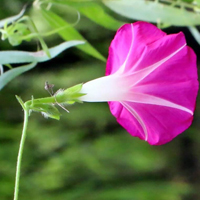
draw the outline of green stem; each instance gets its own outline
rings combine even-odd
[[[16,22],[26,21],[28,22],[30,30],[34,33],[36,33],[39,41],[42,47],[42,48],[46,53],[49,58],[51,58],[51,56],[48,48],[45,42],[39,33],[34,23],[31,18],[27,16],[24,16],[21,18]]]
[[[22,134],[20,144],[18,155],[17,161],[16,172],[15,182],[14,195],[14,200],[18,200],[19,187],[20,175],[21,164],[23,151],[26,135],[27,126],[28,126],[29,109],[25,108],[27,109],[24,109],[24,121]]]
[[[25,103],[26,106],[29,106],[33,104],[37,104],[38,102],[38,104],[43,103],[47,103],[45,104],[52,103],[56,103],[55,97],[53,96],[49,97],[34,99],[30,100]]]

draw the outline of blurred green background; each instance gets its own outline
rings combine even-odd
[[[147,143],[131,136],[118,124],[110,112],[107,103],[92,103],[76,104],[67,108],[71,110],[69,114],[63,110],[61,120],[44,119],[39,113],[33,113],[30,118],[23,157],[20,188],[19,200],[108,200],[200,200],[200,133],[200,100],[198,100],[193,123],[189,129],[169,143],[162,146],[151,146]],[[87,55],[75,48],[71,48],[49,62],[38,64],[36,68],[18,77],[8,84],[0,93],[0,200],[9,200],[13,198],[16,160],[19,146],[23,121],[23,114],[22,109],[15,98],[16,93],[25,101],[30,99],[32,94],[36,98],[48,96],[44,88],[45,81],[54,84],[56,89],[69,87],[104,75],[105,63]],[[82,15],[80,21],[76,27],[93,46],[106,57],[109,45],[115,33],[95,24]],[[17,14],[27,0],[1,0],[0,13],[0,19]],[[169,33],[183,31],[186,35],[188,43],[200,56],[200,48],[187,29],[183,27],[172,27],[164,30]],[[24,43],[19,47],[13,47],[17,49],[30,50],[35,51],[37,47],[37,41],[30,43]],[[53,46],[63,41],[59,36],[55,35],[45,39],[48,45]],[[48,27],[30,10],[39,28],[44,30]],[[6,41],[0,41],[0,50],[14,49]],[[67,13],[61,12],[65,18],[70,18]]]

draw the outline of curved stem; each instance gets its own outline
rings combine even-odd
[[[26,135],[26,133],[28,122],[29,113],[29,109],[25,108],[27,109],[24,109],[24,121],[22,134],[20,144],[18,155],[17,161],[16,172],[15,182],[14,195],[14,200],[18,200],[19,187],[20,175],[21,164],[23,151]]]

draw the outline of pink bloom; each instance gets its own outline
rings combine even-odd
[[[182,33],[168,35],[150,23],[142,22],[137,22],[133,24],[126,24],[118,30],[110,46],[106,70],[106,76],[88,82],[83,85],[81,92],[86,93],[86,95],[79,98],[83,101],[96,102],[108,101],[111,112],[116,118],[119,124],[121,124],[131,135],[147,141],[150,145],[160,145],[168,142],[185,130],[191,125],[198,88],[196,60],[196,56],[191,48],[186,45],[184,34]]]

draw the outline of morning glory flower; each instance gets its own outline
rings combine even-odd
[[[198,82],[196,60],[196,56],[192,49],[187,46],[183,32],[168,35],[150,23],[144,22],[135,22],[137,23],[123,25],[117,32],[110,46],[106,69],[106,76],[84,83],[80,92],[87,94],[78,99],[87,102],[108,102],[111,112],[116,118],[118,123],[126,129],[131,135],[147,141],[150,145],[159,145],[164,144],[170,141],[185,130],[191,125],[193,117],[198,89]]]

